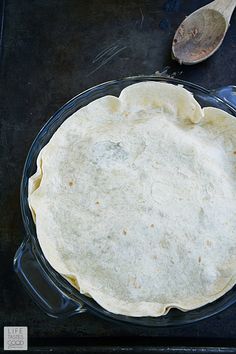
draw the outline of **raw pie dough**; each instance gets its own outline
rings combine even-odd
[[[190,92],[179,86],[155,82],[143,82],[129,86],[122,91],[119,97],[107,96],[96,100],[76,112],[63,123],[40,153],[37,160],[37,172],[29,179],[29,204],[35,221],[37,234],[43,253],[51,265],[83,293],[94,298],[104,308],[114,313],[132,316],[162,316],[174,307],[184,311],[199,307],[215,300],[232,288],[236,281],[236,123],[235,117],[213,107],[201,108]]]

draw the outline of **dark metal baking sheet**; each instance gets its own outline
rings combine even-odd
[[[85,89],[99,83],[116,78],[139,74],[152,74],[157,71],[162,72],[167,66],[169,74],[175,72],[179,78],[197,83],[208,88],[223,86],[236,83],[236,14],[232,16],[231,25],[221,49],[208,61],[193,67],[182,67],[171,60],[170,51],[172,37],[177,26],[186,15],[208,2],[201,0],[129,0],[6,0],[3,30],[0,81],[0,130],[1,134],[0,165],[0,206],[1,210],[0,225],[0,258],[2,262],[0,282],[0,316],[1,326],[28,326],[30,346],[40,351],[52,349],[57,351],[65,345],[68,351],[84,348],[84,353],[88,345],[95,343],[95,347],[104,345],[105,350],[111,345],[116,351],[141,350],[148,352],[160,352],[172,348],[183,346],[194,352],[195,348],[204,350],[231,351],[236,347],[236,306],[231,307],[222,313],[209,319],[187,327],[156,329],[129,327],[109,323],[89,313],[62,321],[49,318],[41,312],[25,292],[13,271],[12,261],[15,252],[23,237],[24,230],[22,226],[19,204],[19,188],[24,160],[32,141],[40,128],[59,107],[69,99]],[[102,341],[99,345],[94,340],[98,338]]]

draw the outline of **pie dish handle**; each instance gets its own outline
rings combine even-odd
[[[211,90],[211,93],[225,101],[225,102],[229,104],[235,109],[236,109],[236,86],[234,85],[228,85],[230,86],[226,86]]]
[[[57,318],[65,318],[76,314],[85,312],[86,310],[83,303],[77,300],[75,301],[65,294],[56,284],[37,259],[37,258],[33,250],[33,247],[28,237],[21,245],[17,251],[14,258],[14,269],[16,273],[28,292],[39,307],[49,316]]]

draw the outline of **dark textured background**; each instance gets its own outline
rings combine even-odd
[[[49,318],[40,311],[25,292],[13,271],[13,256],[24,235],[19,205],[19,188],[23,164],[32,141],[40,128],[63,103],[85,89],[107,80],[138,74],[151,74],[169,66],[169,72],[177,72],[178,77],[212,88],[230,84],[236,84],[236,14],[232,17],[231,25],[221,49],[208,61],[192,67],[181,67],[171,60],[170,51],[173,35],[178,25],[190,12],[207,3],[207,1],[147,0],[31,0],[2,0],[2,29],[1,33],[0,120],[1,127],[0,168],[1,194],[0,229],[1,233],[0,244],[1,275],[0,284],[0,313],[1,325],[27,325],[29,329],[29,341],[31,345],[82,344],[86,342],[86,338],[99,337],[101,343],[118,343],[164,345],[178,344],[209,345],[236,345],[236,305],[210,319],[187,327],[167,329],[151,329],[128,327],[109,323],[86,313],[74,318],[61,321]]]

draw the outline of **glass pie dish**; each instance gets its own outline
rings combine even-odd
[[[197,85],[177,79],[152,76],[137,76],[107,82],[96,86],[87,90],[76,96],[68,102],[53,115],[40,131],[36,137],[29,151],[25,164],[23,172],[20,194],[21,209],[25,231],[25,237],[14,258],[14,269],[23,284],[41,309],[50,316],[57,318],[65,318],[74,315],[78,315],[85,311],[89,311],[101,317],[115,321],[136,325],[153,327],[170,326],[186,324],[192,323],[211,316],[225,309],[236,302],[236,286],[217,300],[204,306],[191,311],[183,312],[177,309],[171,309],[168,314],[160,317],[132,317],[114,314],[106,310],[96,303],[93,299],[82,294],[50,266],[41,249],[38,241],[35,226],[28,204],[28,178],[33,175],[36,169],[36,160],[40,151],[48,142],[54,133],[63,122],[76,111],[96,99],[109,94],[110,95],[118,96],[125,87],[138,82],[145,81],[159,81],[171,83],[177,85],[181,85],[191,92],[202,107],[207,106],[217,107],[235,116],[236,116],[236,86],[230,86],[224,87],[210,91]]]

